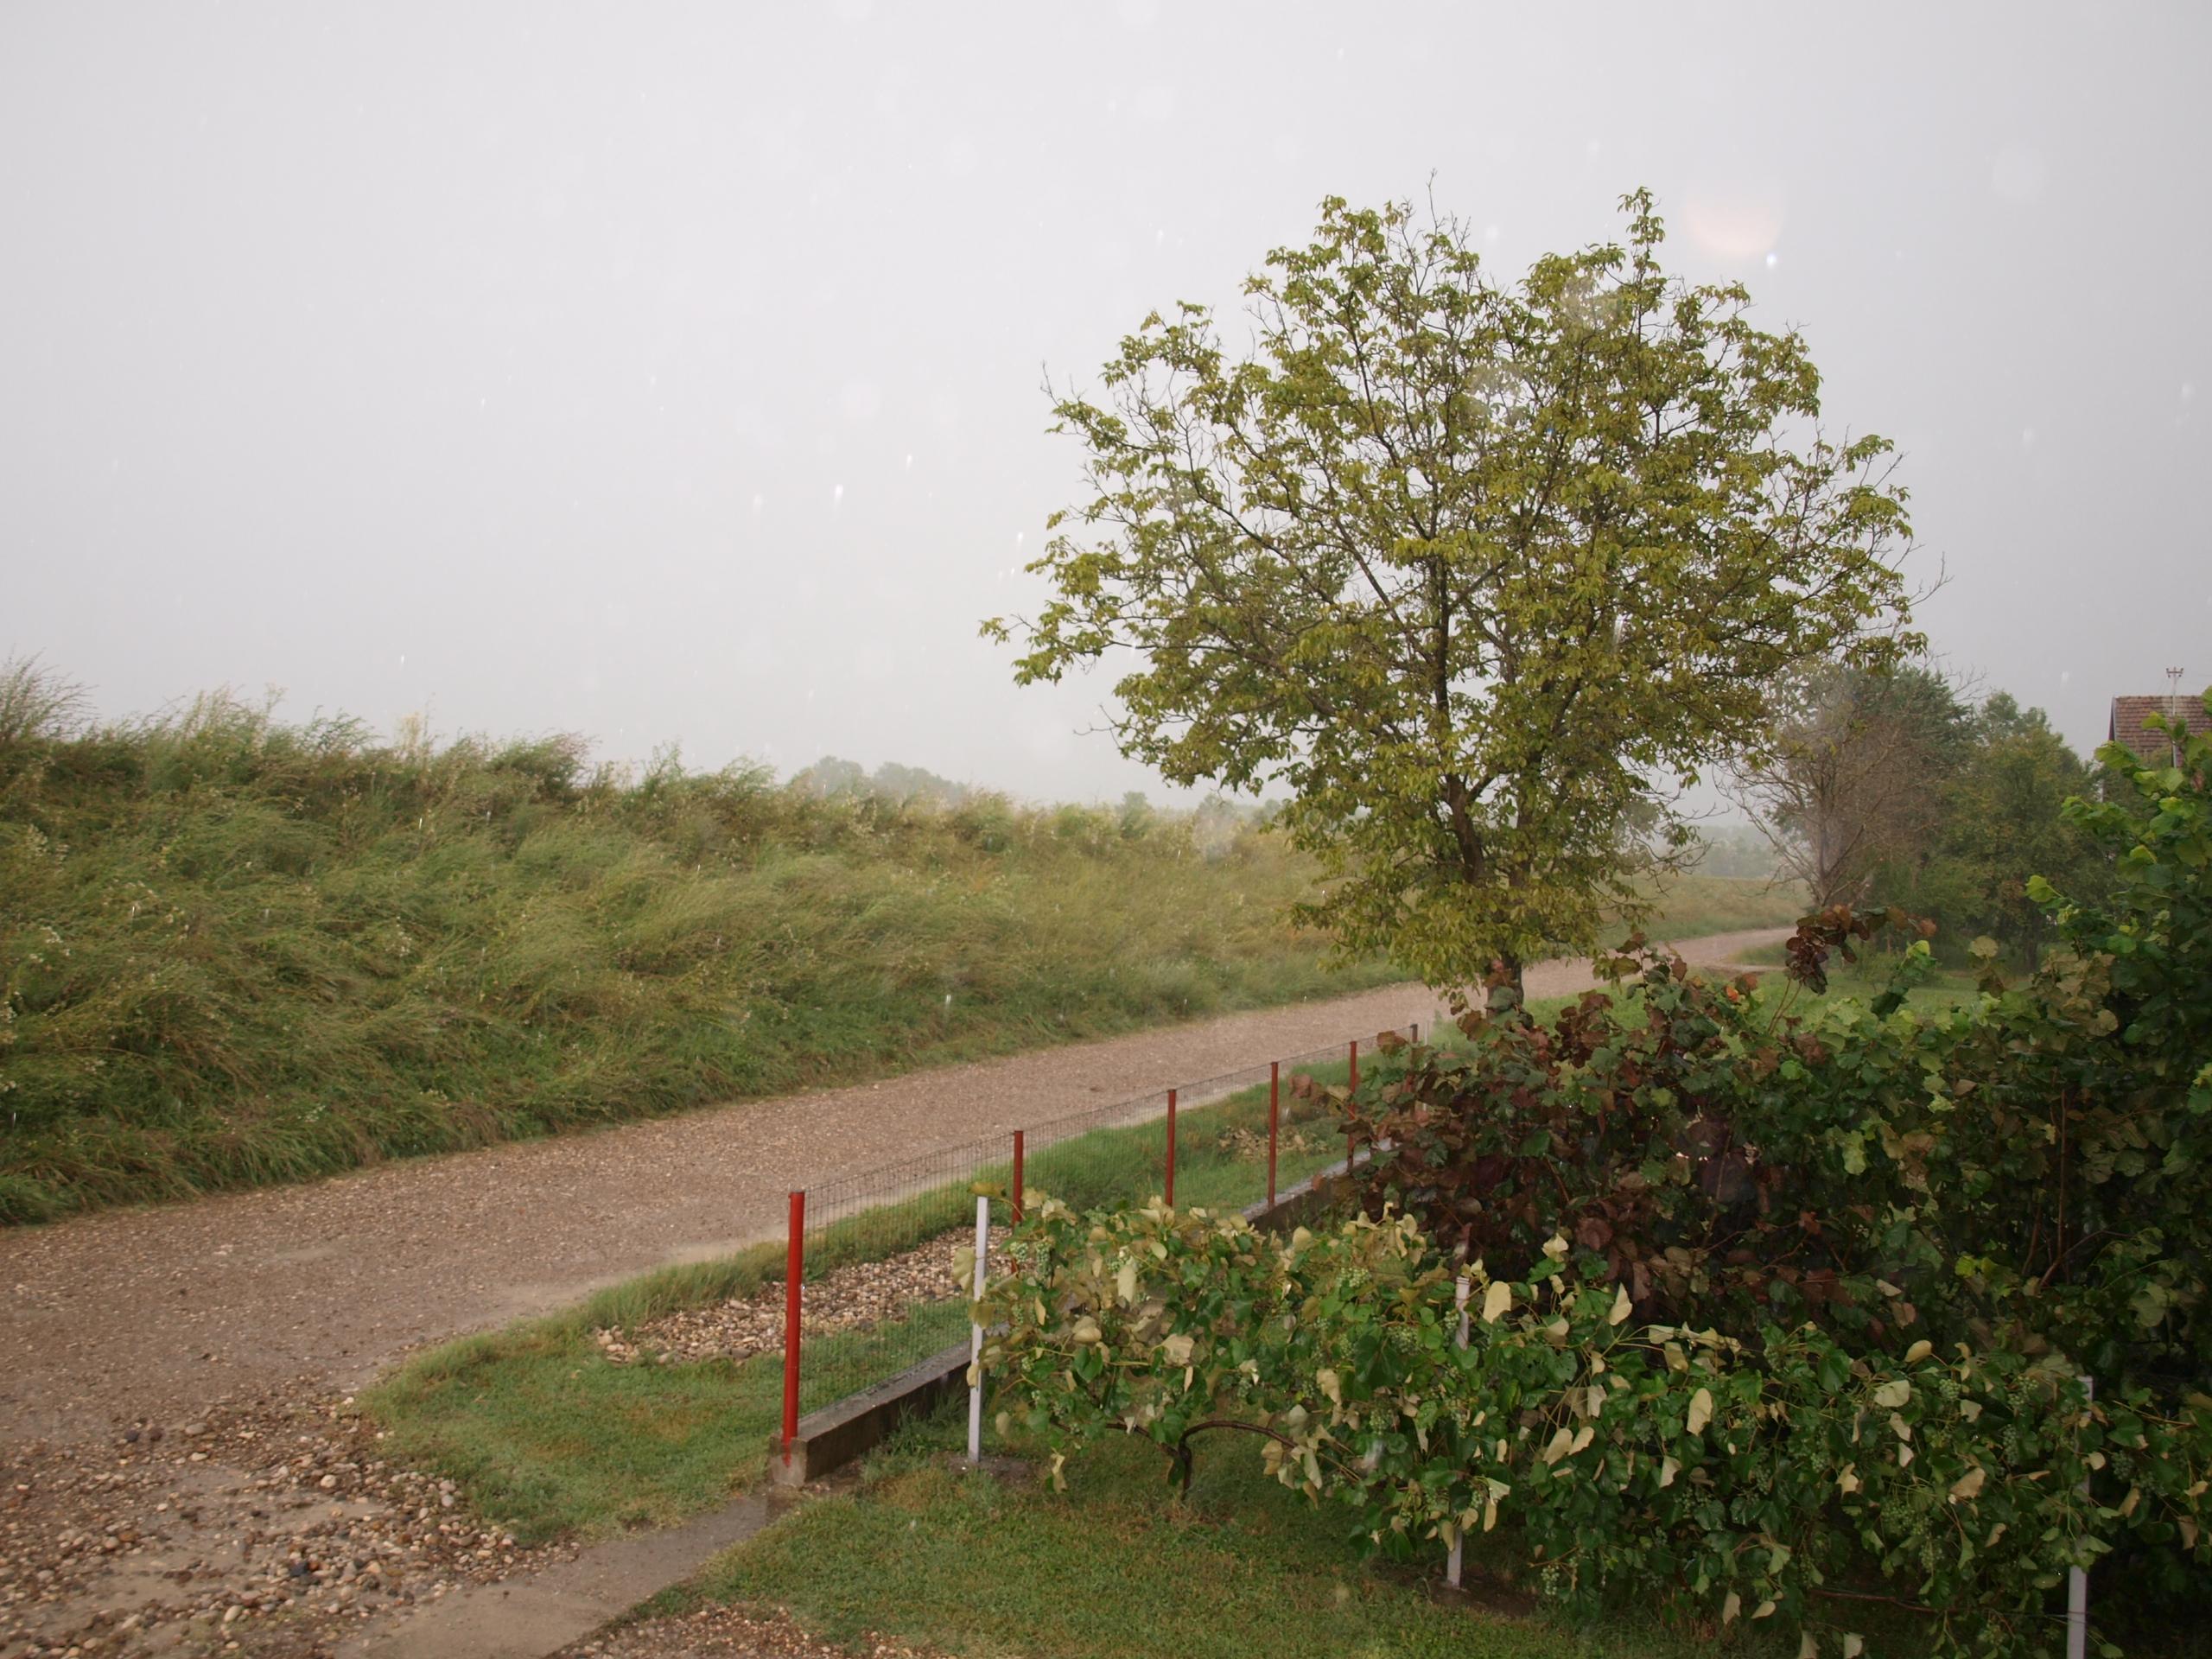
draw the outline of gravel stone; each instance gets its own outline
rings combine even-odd
[[[439,1483],[385,1458],[375,1430],[344,1403],[301,1404],[298,1392],[212,1409],[192,1444],[213,1446],[213,1453],[112,1439],[100,1444],[23,1444],[0,1452],[0,1655],[164,1652],[195,1630],[219,1631],[242,1652],[291,1659],[333,1654],[340,1632],[359,1628],[367,1595],[394,1609],[461,1583],[491,1583],[575,1556],[574,1547],[522,1549],[510,1535],[427,1503]]]
[[[973,1260],[973,1231],[953,1230],[906,1253],[880,1261],[852,1264],[805,1284],[802,1330],[810,1337],[843,1330],[861,1330],[906,1316],[915,1304],[952,1300],[965,1294],[960,1270],[964,1257]],[[780,1349],[783,1341],[785,1282],[779,1278],[744,1298],[734,1298],[703,1308],[679,1310],[624,1332],[601,1328],[593,1334],[602,1353],[615,1364],[736,1360]],[[994,1251],[990,1271],[1003,1274],[1010,1266],[1002,1252]]]
[[[851,1645],[834,1645],[810,1637],[781,1609],[709,1606],[685,1615],[645,1620],[597,1635],[563,1649],[555,1659],[820,1659],[823,1656],[862,1656],[866,1659],[938,1659],[939,1649],[915,1647],[866,1632]]]

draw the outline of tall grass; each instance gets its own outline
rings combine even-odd
[[[1276,837],[1230,820],[973,799],[950,810],[921,802],[818,798],[745,766],[700,775],[666,758],[639,775],[591,766],[575,739],[430,743],[415,728],[385,742],[345,719],[290,724],[225,695],[121,726],[79,726],[68,688],[16,668],[0,681],[0,1219],[17,1223],[93,1205],[305,1178],[383,1158],[450,1149],[1385,982],[1383,963],[1326,964],[1325,941],[1281,919],[1312,880],[1311,866]]]

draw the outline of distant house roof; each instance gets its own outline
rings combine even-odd
[[[2116,696],[2112,700],[2109,739],[2125,743],[2147,763],[2172,765],[2176,759],[2171,738],[2164,732],[2145,729],[2145,721],[2154,714],[2171,719],[2178,713],[2190,735],[2212,734],[2212,714],[2208,714],[2201,694],[2184,694],[2177,697],[2164,695]]]

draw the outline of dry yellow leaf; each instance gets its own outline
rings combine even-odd
[[[1688,1431],[1693,1434],[1701,1433],[1711,1419],[1713,1403],[1709,1389],[1700,1387],[1692,1396],[1688,1411],[1687,1422]]]

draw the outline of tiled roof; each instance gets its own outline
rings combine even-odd
[[[2117,696],[2112,700],[2109,737],[2126,743],[2146,761],[2171,764],[2174,758],[2170,738],[2163,732],[2145,729],[2145,721],[2153,714],[2171,718],[2178,711],[2190,735],[2212,734],[2212,714],[2207,711],[2201,694],[2183,694],[2177,698],[2164,695]]]

